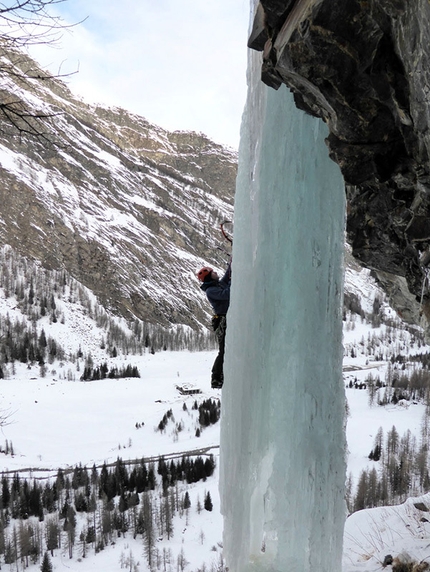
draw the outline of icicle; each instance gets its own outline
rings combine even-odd
[[[228,316],[227,347],[221,430],[221,494],[224,519],[224,548],[227,564],[231,572],[289,570],[293,571],[340,570],[344,513],[345,452],[344,423],[344,393],[342,381],[342,335],[341,306],[343,275],[342,266],[344,238],[344,184],[338,167],[329,160],[324,140],[328,133],[324,124],[296,109],[290,92],[283,86],[276,92],[260,82],[261,56],[252,52],[249,70],[249,93],[242,126],[235,210],[235,230],[233,252],[232,297]]]

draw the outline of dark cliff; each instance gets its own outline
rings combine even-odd
[[[411,2],[403,0],[262,0],[257,7],[248,47],[262,51],[262,81],[277,90],[283,83],[293,91],[297,107],[325,121],[330,131],[327,141],[330,157],[338,163],[345,179],[347,198],[347,233],[355,257],[368,267],[373,269],[391,296],[394,304],[403,318],[416,322],[422,313],[430,322],[430,293],[423,286],[430,257],[430,130],[430,27],[430,3],[426,0]]]

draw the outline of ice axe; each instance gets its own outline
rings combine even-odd
[[[220,225],[221,231],[225,239],[232,244],[233,242],[233,241],[232,237],[229,236],[224,227],[227,224],[232,224],[232,222],[227,220],[225,221],[223,221]]]
[[[221,222],[220,227],[221,231],[224,238],[232,245],[233,240],[232,239],[232,238],[227,232],[224,227],[227,224],[232,224],[231,221],[226,221]],[[222,246],[217,246],[217,249],[223,252],[229,256],[230,258],[232,253]]]

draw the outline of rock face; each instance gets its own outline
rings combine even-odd
[[[232,217],[237,161],[236,153],[212,142],[202,134],[187,132],[169,132],[123,110],[89,106],[74,97],[62,82],[47,78],[25,55],[0,51],[0,56],[13,72],[5,79],[0,96],[1,101],[21,99],[27,109],[53,116],[37,126],[42,136],[38,138],[14,134],[9,125],[0,121],[0,243],[10,245],[22,255],[40,261],[47,268],[64,270],[93,291],[103,306],[129,319],[135,318],[168,327],[172,324],[181,324],[197,329],[208,322],[209,306],[194,274],[200,266],[208,264],[221,268],[226,259],[216,247],[223,242],[218,224]],[[20,80],[29,71],[34,79]]]
[[[331,158],[338,163],[345,179],[348,203],[347,230],[353,253],[362,263],[379,273],[396,306],[396,293],[406,286],[409,291],[410,319],[424,312],[428,324],[430,320],[430,294],[423,286],[426,265],[430,260],[430,98],[430,3],[426,0],[291,0],[262,0],[256,10],[253,29],[247,45],[263,52],[262,80],[276,90],[284,83],[293,91],[297,107],[327,122],[330,132],[327,143]],[[397,301],[399,310],[405,299],[403,294]]]

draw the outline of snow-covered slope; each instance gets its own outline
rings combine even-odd
[[[27,257],[39,260],[47,268],[64,269],[95,293],[103,305],[125,316],[163,325],[186,324],[197,330],[207,319],[206,301],[196,285],[195,272],[203,263],[222,267],[225,260],[217,249],[222,241],[218,223],[231,218],[237,156],[235,152],[215,144],[203,135],[190,132],[169,132],[121,109],[107,109],[89,106],[75,98],[61,81],[47,78],[30,59],[19,53],[8,53],[1,49],[1,74],[8,67],[11,73],[4,77],[3,99],[21,100],[30,112],[46,114],[48,118],[35,124],[41,135],[34,138],[14,131],[3,121],[0,125],[0,240]]]

